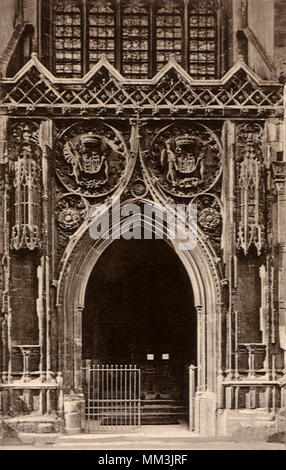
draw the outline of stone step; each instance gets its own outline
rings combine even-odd
[[[153,400],[143,400],[141,410],[141,421],[142,425],[165,425],[178,424],[182,418],[186,418],[188,414],[187,409],[181,402],[174,400],[164,400],[157,399]]]
[[[24,433],[20,433],[19,432],[18,437],[22,442],[23,444],[34,445],[48,445],[55,444],[61,435],[60,433],[30,433],[26,432]]]
[[[162,430],[161,426],[155,431],[151,433],[144,428],[151,429],[147,426],[142,426],[138,432],[117,434],[94,434],[68,435],[60,435],[55,443],[68,445],[79,444],[97,444],[101,445],[108,444],[113,444],[138,442],[141,444],[148,443],[154,446],[154,445],[162,443],[162,439],[166,443],[170,443],[179,442],[187,439],[190,444],[193,443],[214,441],[230,441],[230,438],[218,437],[204,437],[184,429],[182,430],[179,425],[175,427],[179,429],[172,430],[170,426],[171,431],[167,433]],[[168,425],[164,428],[168,429]]]
[[[173,411],[178,410],[178,411],[186,409],[186,407],[182,405],[144,405],[141,407],[141,411],[144,412],[148,411],[149,410],[171,410]]]
[[[152,416],[161,416],[159,415],[165,416],[169,416],[167,415],[174,416],[184,416],[188,414],[187,411],[188,410],[159,410],[153,411],[155,410],[151,410],[143,413],[141,413],[141,417]]]

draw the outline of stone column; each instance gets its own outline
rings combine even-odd
[[[8,120],[6,116],[0,117],[0,227],[2,228],[0,232],[0,260],[1,260],[4,253],[4,203],[3,205],[4,199],[5,175],[5,165],[7,161],[7,122]],[[2,330],[2,324],[4,320],[5,316],[3,301],[4,301],[4,272],[3,267],[0,261],[0,305],[2,306],[0,313],[0,382],[2,375],[2,370],[5,370],[4,364],[5,352],[3,351]]]
[[[202,312],[202,307],[203,306],[199,305],[195,307],[197,315],[197,357],[198,363],[197,386],[197,390],[200,391],[204,390],[205,382],[205,363],[206,359],[205,346],[205,336],[204,319],[204,315]]]
[[[51,361],[51,342],[56,339],[52,338],[51,329],[51,304],[50,299],[52,274],[51,269],[51,253],[53,248],[51,245],[51,223],[49,213],[49,206],[53,199],[52,195],[50,193],[50,178],[51,176],[49,168],[50,164],[49,159],[51,155],[50,151],[53,147],[53,120],[47,120],[42,122],[40,128],[40,143],[42,150],[42,222],[43,232],[42,236],[43,240],[42,277],[42,283],[43,307],[44,311],[39,315],[39,319],[42,319],[42,325],[39,325],[39,330],[42,335],[40,342],[42,346],[42,358],[46,373],[46,380],[50,381],[52,368]]]
[[[236,340],[234,336],[234,315],[233,311],[234,305],[234,290],[236,286],[236,229],[234,217],[235,203],[236,203],[235,194],[235,124],[230,121],[226,121],[224,125],[223,139],[224,157],[223,197],[224,210],[223,217],[223,226],[222,243],[223,255],[226,268],[226,277],[225,282],[228,293],[228,310],[226,314],[226,329],[225,364],[230,378],[232,378],[233,362],[233,356]]]
[[[270,141],[273,160],[271,164],[272,176],[276,189],[277,199],[276,218],[273,219],[273,231],[272,235],[275,246],[277,249],[275,256],[277,258],[278,284],[278,310],[279,332],[279,345],[284,351],[284,375],[281,380],[281,409],[277,415],[277,432],[285,432],[286,428],[286,335],[286,243],[286,153],[286,143],[285,138],[286,120],[284,117],[284,127],[276,121],[272,125],[268,124],[268,140]],[[275,331],[273,327],[272,336],[275,341]],[[276,373],[275,368],[275,363],[272,372],[272,376]],[[285,100],[286,96],[284,91],[284,110],[286,104]],[[274,319],[274,328],[275,326],[275,316]]]
[[[79,394],[74,395],[69,395],[64,397],[64,410],[65,430],[67,434],[77,434],[81,433],[84,429],[85,425],[85,401],[83,395]]]
[[[79,306],[75,309],[74,316],[74,375],[75,373],[74,380],[74,389],[75,393],[82,393],[82,318],[83,306]]]
[[[10,301],[9,292],[10,270],[10,259],[9,236],[10,229],[9,220],[9,197],[10,193],[9,176],[9,165],[7,140],[8,120],[8,116],[0,116],[0,195],[1,199],[0,206],[0,265],[0,282],[3,284],[0,286],[1,300],[0,298],[2,321],[1,341],[2,359],[2,379],[4,383],[10,380],[11,372],[11,349],[10,326]]]
[[[286,180],[286,162],[272,162],[273,177],[277,192],[277,240],[279,261],[278,282],[278,300],[279,322],[279,340],[280,346],[285,352],[285,361],[286,359],[286,190],[285,186]]]

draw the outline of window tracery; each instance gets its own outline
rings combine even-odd
[[[123,57],[122,62],[122,71],[124,75],[130,78],[148,78],[149,50],[149,17],[148,10],[142,1],[136,0],[129,1],[122,7],[122,53]]]
[[[181,7],[181,3],[177,1],[177,2],[164,1],[160,6],[156,13],[156,31],[157,71],[161,69],[168,61],[171,54],[174,54],[177,62],[181,64],[182,62],[182,19],[183,11]]]
[[[151,77],[167,63],[171,55],[191,74],[194,79],[209,79],[216,78],[218,71],[217,63],[218,51],[218,29],[217,18],[220,3],[216,0],[65,0],[53,0],[53,22],[52,30],[54,53],[52,52],[53,71],[57,75],[64,77],[72,77],[83,76],[100,58],[104,54],[111,63],[118,68],[125,77],[137,79]]]
[[[112,3],[104,0],[93,0],[88,6],[88,40],[89,62],[89,66],[92,67],[100,58],[100,54],[105,54],[110,63],[114,64],[115,56],[115,15],[114,10],[112,7]]]
[[[216,77],[216,59],[217,23],[217,15],[215,10],[216,2],[212,1],[194,1],[190,3],[189,30],[190,65],[190,73],[194,79],[211,79]]]
[[[78,0],[56,0],[54,3],[54,37],[55,59],[55,73],[64,77],[77,76],[81,76],[82,72],[82,18],[81,5]]]

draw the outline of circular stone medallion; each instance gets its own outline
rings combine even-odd
[[[147,164],[149,172],[155,177],[160,187],[166,192],[174,196],[191,197],[209,190],[219,177],[221,170],[220,146],[218,140],[214,134],[204,126],[197,124],[193,124],[189,126],[180,126],[176,124],[165,128],[155,139],[152,145],[150,158]]]
[[[93,125],[74,125],[67,129],[60,137],[56,147],[57,161],[57,175],[64,186],[70,191],[86,196],[94,197],[106,195],[115,190],[120,183],[124,172],[127,166],[127,149],[117,130],[108,125],[98,122]]]

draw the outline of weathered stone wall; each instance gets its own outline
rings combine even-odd
[[[286,55],[286,2],[283,0],[275,0],[275,14],[274,49],[274,56],[276,64],[280,67],[285,69]]]
[[[238,268],[237,304],[239,313],[238,324],[238,343],[257,343],[261,342],[261,336],[259,320],[259,310],[261,306],[261,288],[259,274],[259,260],[257,256],[249,253],[246,257],[242,253],[238,259],[239,261]]]
[[[38,4],[37,0],[24,0],[23,5],[23,21],[27,22],[33,25],[34,29],[34,33],[32,43],[33,41],[33,45],[32,47],[33,51],[37,51],[38,47],[38,17],[37,4]]]
[[[12,35],[14,30],[15,8],[16,4],[16,0],[1,0],[1,30],[0,53],[1,57],[3,53],[8,44],[9,41]]]
[[[36,310],[37,286],[36,262],[35,257],[30,254],[19,253],[12,256],[11,263],[11,295],[12,325],[12,338],[14,344],[38,344],[39,340],[38,335],[38,324]]]
[[[248,25],[254,33],[260,44],[268,55],[268,56],[273,57],[274,49],[274,0],[249,0],[248,5]],[[262,78],[267,79],[271,78],[271,72],[265,63],[261,58],[261,56],[254,45],[249,41],[248,50],[248,62],[250,67]]]

